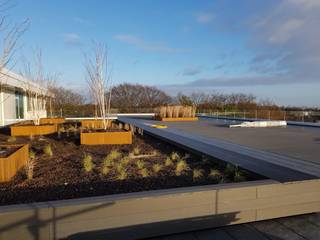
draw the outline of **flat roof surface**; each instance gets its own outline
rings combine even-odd
[[[230,226],[190,232],[147,239],[145,240],[294,240],[316,240],[320,239],[320,214],[309,214],[305,215],[282,218],[257,222]]]
[[[206,137],[210,137],[219,139],[233,143],[258,149],[291,157],[312,162],[320,165],[320,128],[294,126],[266,128],[228,128],[229,124],[238,124],[240,121],[225,120],[209,118],[200,118],[200,121],[188,122],[171,122],[161,123],[166,125],[170,128],[174,128]]]

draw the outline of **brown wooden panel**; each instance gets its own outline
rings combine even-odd
[[[6,158],[0,158],[0,182],[10,181],[12,177],[16,174],[18,170],[24,166],[28,160],[29,156],[29,146],[28,144],[22,145],[15,145],[9,144],[11,145],[2,145],[5,146],[17,146],[19,147],[17,151],[16,151]]]
[[[23,125],[11,126],[11,136],[26,136],[45,135],[52,134],[56,132],[57,132],[57,126],[58,125],[54,124],[46,125]]]
[[[81,132],[80,135],[81,144],[88,145],[94,145],[115,144],[132,144],[132,135],[131,131],[121,131],[117,132]]]

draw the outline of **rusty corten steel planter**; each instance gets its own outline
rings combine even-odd
[[[80,138],[81,144],[88,145],[109,145],[116,144],[114,145],[127,144],[132,144],[132,135],[131,131],[115,131],[113,132],[81,132],[80,134]]]
[[[167,122],[185,121],[197,121],[198,119],[198,117],[181,117],[175,118],[159,117],[159,116],[155,118],[157,120]]]
[[[41,118],[40,120],[40,124],[61,124],[66,122],[67,121],[63,118]]]
[[[5,147],[19,147],[16,151],[7,157],[0,158],[0,182],[3,182],[10,181],[12,177],[16,174],[18,170],[24,166],[28,160],[29,156],[29,145],[27,144],[1,144],[0,146]]]
[[[11,126],[11,136],[26,136],[45,135],[52,134],[56,132],[57,132],[57,125],[55,124],[47,124],[45,125],[21,125]]]

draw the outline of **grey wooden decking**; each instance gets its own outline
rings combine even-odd
[[[150,240],[320,240],[320,214],[307,214],[309,215],[304,215],[257,222],[224,227],[204,230],[158,237],[147,239]]]
[[[162,129],[152,128],[151,124],[158,123],[160,122],[135,118],[128,118],[120,117],[119,121],[130,124],[142,129],[149,134],[183,148],[211,156],[233,164],[280,182],[295,181],[318,178],[320,177],[320,165],[310,161],[306,161],[288,156],[283,155],[257,149],[221,140],[211,136],[209,137],[203,136],[196,133],[185,131],[185,129],[180,129],[174,124],[167,123],[170,127],[167,129]],[[195,121],[195,127],[197,124]]]

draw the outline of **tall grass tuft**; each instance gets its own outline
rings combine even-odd
[[[139,172],[140,174],[143,178],[149,177],[149,172],[147,168],[142,168],[142,170],[141,168]]]
[[[50,144],[49,144],[45,146],[43,150],[43,151],[47,156],[52,157],[53,156],[53,152]]]
[[[137,160],[136,163],[137,168],[140,169],[144,168],[145,164],[143,160]]]
[[[203,178],[204,174],[204,170],[202,169],[194,169],[193,172],[193,181],[196,181],[202,178]]]
[[[10,136],[9,138],[8,136],[7,142],[10,143],[16,142],[16,137],[14,136]]]
[[[189,168],[189,167],[185,160],[179,160],[176,165],[175,174],[178,176],[182,175],[182,173],[190,169]]]
[[[86,154],[83,159],[83,166],[85,171],[87,172],[91,172],[93,169],[94,165],[92,160],[92,156],[88,154]]]
[[[135,155],[135,156],[140,154],[140,150],[139,147],[135,147],[133,150],[133,155]]]
[[[163,166],[162,165],[157,163],[158,164],[154,164],[152,167],[155,174],[156,172],[156,174],[160,172],[162,170]]]
[[[165,161],[165,166],[172,166],[174,164],[171,158],[169,157],[167,157]]]

